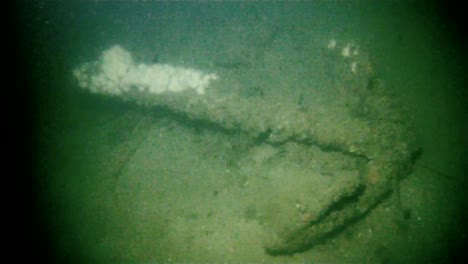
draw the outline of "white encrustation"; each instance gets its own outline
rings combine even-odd
[[[117,44],[102,53],[100,60],[90,63],[86,63],[81,65],[73,71],[74,77],[78,80],[80,87],[90,90],[91,92],[112,95],[118,95],[133,89],[143,93],[157,94],[174,92],[193,91],[200,95],[204,94],[211,81],[219,78],[217,74],[211,73],[207,74],[195,69],[186,68],[173,66],[168,64],[136,64],[133,59],[130,53]]]

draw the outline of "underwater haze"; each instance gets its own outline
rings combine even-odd
[[[413,1],[55,1],[18,1],[16,5],[16,41],[20,73],[27,90],[28,118],[32,125],[27,148],[31,152],[32,214],[25,236],[32,240],[26,254],[48,263],[453,263],[462,259],[467,240],[467,161],[466,40],[455,12],[438,2]],[[385,82],[385,94],[390,94],[407,114],[416,138],[417,150],[411,158],[412,167],[408,175],[399,176],[388,195],[378,200],[369,211],[331,232],[318,242],[293,252],[270,253],[266,245],[270,230],[280,229],[295,213],[306,225],[315,223],[311,209],[295,198],[298,193],[307,192],[308,187],[298,183],[303,172],[317,167],[321,176],[333,175],[344,166],[354,169],[371,160],[353,149],[342,157],[336,146],[324,146],[314,140],[282,138],[267,128],[256,134],[252,130],[273,125],[262,119],[254,102],[271,104],[266,109],[282,109],[280,105],[293,105],[298,114],[345,101],[362,91],[342,85],[362,71],[373,78],[355,81],[375,91]],[[137,70],[155,64],[204,74],[212,73],[204,95],[216,88],[223,99],[238,98],[239,113],[227,107],[218,112],[209,107],[196,113],[190,91],[175,91],[183,98],[154,99],[88,91],[73,70],[86,64],[86,74],[99,67],[104,59],[102,52],[118,44],[131,54]],[[353,107],[352,115],[367,124],[370,109]],[[326,114],[322,121],[332,132],[345,124],[328,124]],[[316,186],[310,197],[320,198],[323,190]],[[253,113],[251,118],[237,117],[240,113]],[[347,72],[342,79],[329,73]],[[325,64],[322,59],[331,61],[336,58],[341,62]],[[364,100],[351,103],[364,104]]]

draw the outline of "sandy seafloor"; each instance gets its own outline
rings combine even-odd
[[[466,241],[466,202],[465,189],[466,107],[463,73],[464,55],[457,45],[458,39],[433,8],[417,4],[336,4],[272,3],[256,4],[222,3],[210,4],[180,3],[178,7],[164,2],[154,9],[142,8],[139,3],[107,4],[100,3],[71,5],[44,2],[31,9],[19,8],[20,38],[27,40],[20,45],[34,95],[33,103],[37,148],[33,147],[36,208],[43,249],[38,256],[59,263],[386,263],[448,263]],[[269,196],[269,185],[260,177],[234,177],[244,157],[239,154],[249,141],[244,135],[223,133],[165,113],[147,111],[108,98],[81,93],[71,75],[72,68],[82,62],[95,59],[102,50],[114,44],[126,46],[140,61],[149,62],[156,51],[160,60],[183,66],[197,65],[208,69],[216,58],[216,48],[210,46],[223,27],[242,37],[215,41],[230,48],[227,67],[241,67],[244,61],[255,61],[255,55],[244,43],[258,37],[266,42],[272,28],[285,38],[282,45],[269,47],[270,55],[290,57],[289,48],[311,38],[325,44],[331,39],[357,43],[371,55],[381,76],[401,99],[412,114],[422,152],[411,174],[401,182],[401,204],[404,209],[404,219],[396,218],[395,196],[389,197],[364,218],[337,235],[305,252],[289,256],[269,256],[262,247],[264,235],[255,205]],[[278,68],[259,78],[246,74],[260,85],[278,80]]]

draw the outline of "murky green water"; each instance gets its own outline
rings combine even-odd
[[[266,263],[450,263],[466,239],[465,165],[466,133],[466,93],[464,85],[464,52],[459,44],[462,40],[449,17],[432,5],[397,3],[378,4],[342,2],[221,3],[120,2],[94,1],[85,3],[37,2],[32,4],[18,3],[18,45],[23,73],[29,89],[33,127],[33,174],[36,230],[32,235],[39,249],[38,257],[59,263],[134,263],[207,262]],[[186,116],[160,108],[148,109],[101,95],[93,95],[79,89],[70,72],[81,63],[96,60],[102,51],[115,44],[124,45],[140,63],[162,63],[200,69],[223,69],[227,77],[243,77],[234,90],[246,98],[275,97],[307,109],[307,102],[316,102],[304,95],[308,83],[315,83],[326,70],[317,69],[317,77],[294,65],[315,64],[304,59],[316,59],[313,47],[326,46],[331,39],[340,44],[353,42],[368,53],[378,76],[385,80],[387,88],[399,97],[413,115],[414,126],[422,152],[414,167],[414,172],[401,182],[400,196],[402,209],[395,207],[395,194],[385,200],[368,215],[339,234],[304,252],[289,256],[271,256],[265,253],[262,226],[266,217],[281,218],[285,208],[273,207],[266,213],[257,207],[269,200],[270,187],[287,184],[289,180],[278,180],[268,183],[268,177],[244,164],[267,161],[278,152],[263,146],[247,135],[210,124],[189,120]],[[395,217],[396,210],[403,210],[403,218]],[[288,72],[288,78],[278,78],[283,73]],[[277,87],[271,90],[261,87]]]

